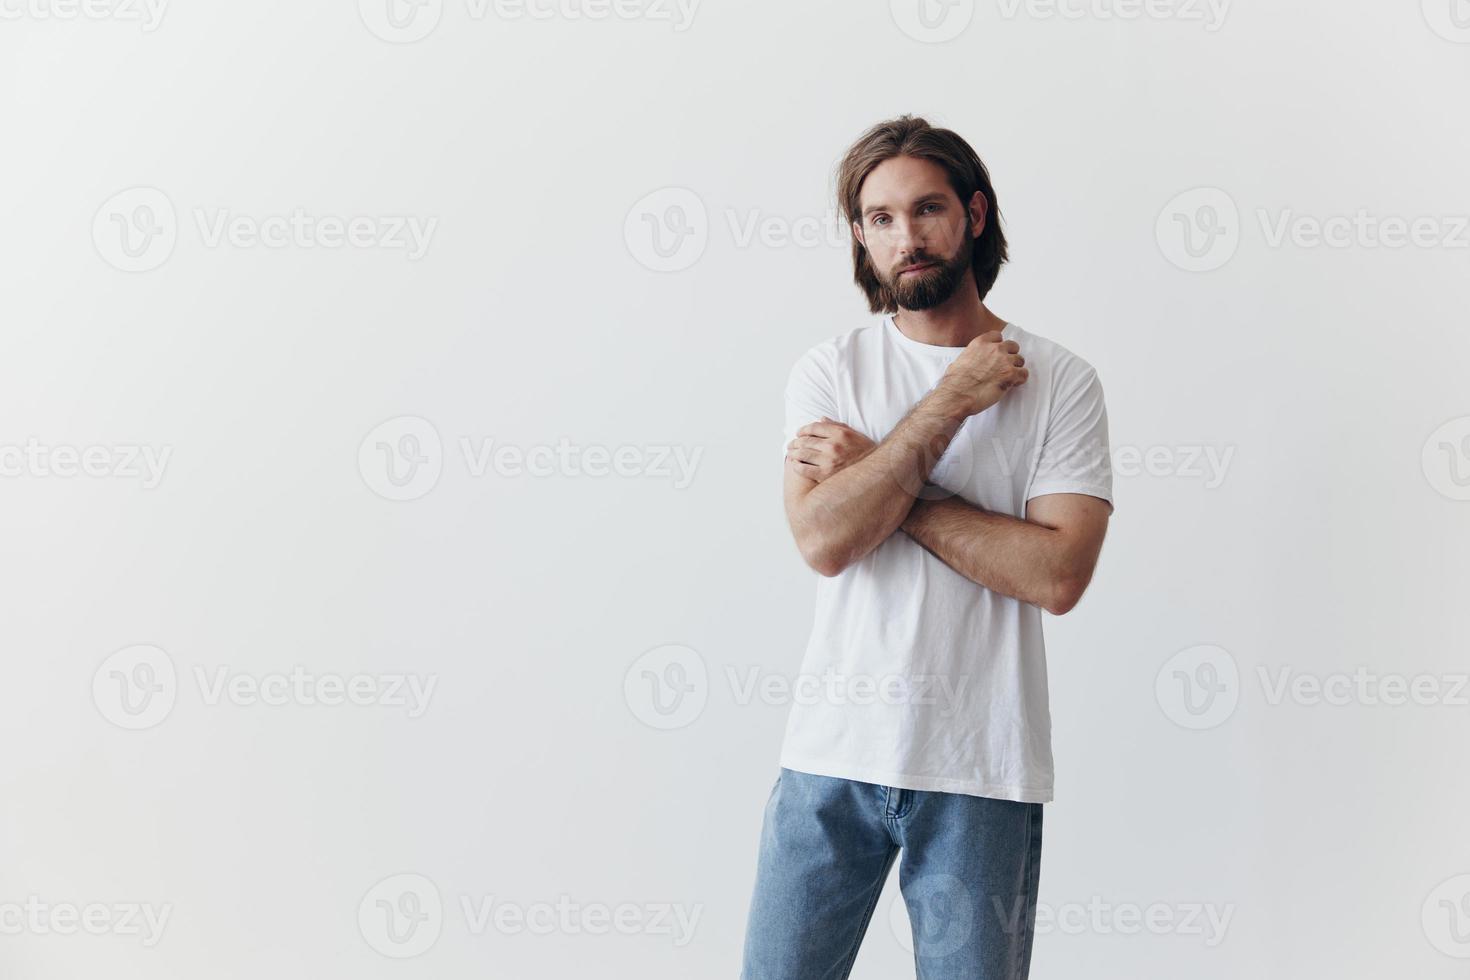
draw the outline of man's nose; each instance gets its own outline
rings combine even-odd
[[[907,256],[926,251],[928,244],[923,234],[915,223],[907,219],[902,218],[895,220],[892,228],[894,248],[902,255]]]

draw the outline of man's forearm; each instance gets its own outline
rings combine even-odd
[[[820,564],[831,575],[872,551],[900,527],[938,459],[970,412],[965,399],[939,386],[913,407],[894,429],[864,457],[817,484],[805,496],[795,531],[806,538],[812,554],[820,555]]]
[[[1073,600],[1066,598],[1080,591],[1076,579],[1079,571],[1069,551],[1065,536],[1053,528],[975,507],[955,496],[936,500],[917,499],[901,525],[902,530],[956,571],[987,589],[1061,613]]]

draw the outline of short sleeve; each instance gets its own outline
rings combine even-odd
[[[1050,412],[1035,474],[1027,494],[1027,500],[1052,493],[1079,493],[1098,497],[1113,505],[1111,459],[1106,408],[1102,386],[1095,369],[1084,364],[1080,370],[1069,372],[1070,377],[1062,381]]]
[[[804,353],[793,366],[789,374],[785,392],[784,424],[785,434],[782,449],[784,459],[789,444],[796,436],[797,430],[825,416],[840,421],[836,406],[835,387],[832,366],[824,355],[824,348],[818,347]]]

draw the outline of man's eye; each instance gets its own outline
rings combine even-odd
[[[931,203],[926,205],[921,208],[921,212],[928,209],[938,209],[939,205]]]
[[[873,225],[879,225],[883,224],[886,219],[886,216],[880,216],[882,215],[873,217]]]

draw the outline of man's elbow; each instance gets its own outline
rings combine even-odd
[[[1044,604],[1044,608],[1053,615],[1060,616],[1072,610],[1080,600],[1088,584],[1088,578],[1079,576],[1063,576],[1054,581],[1049,601]]]
[[[818,528],[811,525],[806,525],[799,528],[794,528],[794,539],[801,556],[806,565],[824,577],[832,577],[841,573],[851,561],[838,543],[831,540]]]
[[[825,577],[833,577],[845,570],[847,563],[831,548],[816,544],[809,545],[803,544],[799,549],[806,564],[819,574]]]

